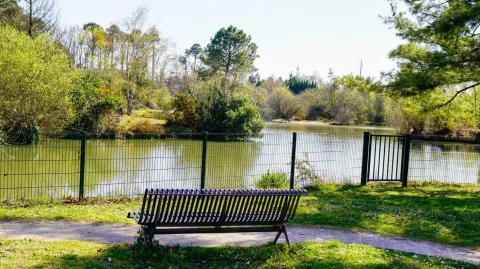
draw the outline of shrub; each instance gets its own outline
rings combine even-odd
[[[60,131],[70,119],[72,110],[68,94],[69,90],[73,87],[75,78],[77,74],[72,65],[69,57],[61,47],[51,38],[45,35],[39,35],[33,38],[10,27],[0,26],[0,129],[8,136],[19,133],[27,133],[37,129],[43,132],[53,132]],[[34,137],[30,136],[20,143],[32,143]]]
[[[283,173],[276,172],[272,173],[268,173],[264,175],[263,175],[258,179],[255,182],[255,184],[256,188],[265,189],[288,189],[289,187],[289,182],[287,174]]]
[[[177,127],[190,129],[192,131],[198,131],[201,129],[200,118],[198,111],[198,107],[199,105],[198,101],[194,99],[191,95],[182,93],[178,93],[173,99],[173,107],[174,111],[171,119],[171,123]]]
[[[203,100],[196,99],[190,94],[185,94],[181,93],[176,95],[173,101],[174,112],[172,116],[171,123],[175,128],[186,129],[193,132],[201,132],[205,131],[213,133],[238,134],[242,134],[248,136],[252,136],[258,133],[263,129],[264,123],[257,105],[252,102],[246,94],[238,93],[226,93],[222,91],[216,91]]]
[[[104,94],[101,92],[102,86],[102,79],[95,72],[89,71],[84,71],[77,84],[70,92],[70,97],[72,101],[74,112],[74,118],[68,125],[66,129],[71,132],[76,132],[80,131],[92,134],[102,134],[107,127],[102,124],[104,117],[120,109],[120,103],[119,98],[111,94]]]
[[[260,112],[257,106],[251,102],[245,94],[217,92],[211,98],[206,110],[202,113],[203,127],[205,131],[216,133],[243,134],[250,136],[257,134],[263,129],[264,125]]]
[[[126,132],[130,134],[162,134],[164,133],[164,129],[163,125],[159,122],[155,120],[145,119],[138,119],[140,120],[135,120],[128,123],[127,129]]]
[[[293,118],[300,119],[304,119],[306,115],[306,111],[305,107],[302,103],[300,97],[294,95],[290,92],[288,88],[282,87],[273,90],[271,95],[268,100],[269,105],[272,110],[273,117],[280,117],[284,119],[289,119]]]

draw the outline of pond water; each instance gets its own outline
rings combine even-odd
[[[395,130],[382,128],[339,126],[328,126],[309,124],[268,124],[263,136],[248,141],[226,142],[208,141],[206,164],[206,188],[250,188],[255,186],[255,180],[266,173],[279,172],[289,174],[291,168],[292,132],[298,132],[297,143],[296,160],[305,170],[300,170],[298,164],[295,170],[297,184],[304,184],[305,172],[310,173],[322,181],[360,183],[363,132],[368,131],[375,134],[395,134]],[[86,146],[86,154],[84,188],[86,197],[101,196],[131,196],[140,194],[146,188],[200,188],[202,153],[202,141],[181,139],[149,139],[147,140],[88,140]],[[77,197],[80,189],[80,140],[43,139],[40,144],[25,146],[0,146],[0,199],[24,197],[49,197],[62,198],[66,196]],[[458,183],[479,183],[480,146],[463,144],[413,141],[410,156],[409,179]]]

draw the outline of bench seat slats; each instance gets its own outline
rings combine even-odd
[[[305,190],[217,190],[146,189],[140,212],[130,212],[127,216],[132,218],[139,224],[149,226],[173,227],[177,226],[222,226],[245,225],[278,224],[283,224],[294,216],[301,195],[307,194]]]

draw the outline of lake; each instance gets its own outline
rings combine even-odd
[[[205,184],[207,188],[251,188],[255,186],[255,180],[266,173],[279,172],[289,174],[291,168],[292,132],[298,132],[296,158],[297,164],[296,175],[297,185],[308,183],[303,179],[306,173],[312,174],[321,181],[330,182],[346,182],[358,184],[360,180],[363,138],[363,132],[368,131],[375,134],[395,134],[395,130],[383,128],[321,125],[297,123],[291,124],[271,123],[265,128],[263,137],[247,141],[227,142],[208,141],[206,164],[206,180]],[[106,196],[133,196],[142,193],[145,188],[200,188],[202,153],[202,141],[182,139],[157,139],[137,140],[88,140],[86,148],[85,177],[85,197]],[[0,147],[0,199],[26,197],[30,198],[47,197],[62,198],[68,196],[77,197],[79,192],[80,164],[80,141],[76,140],[48,139],[44,138],[38,145]],[[424,181],[437,181],[453,183],[480,183],[480,146],[468,144],[412,141],[410,160],[409,179]],[[299,164],[308,170],[299,169]]]

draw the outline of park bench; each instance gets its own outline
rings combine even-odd
[[[151,244],[155,234],[217,233],[250,232],[278,232],[273,242],[276,243],[280,235],[284,234],[287,244],[289,244],[285,223],[294,216],[301,195],[307,194],[307,190],[231,190],[205,189],[201,190],[185,189],[146,189],[144,195],[140,212],[129,212],[127,217],[132,218],[141,226],[142,238],[145,245]]]

